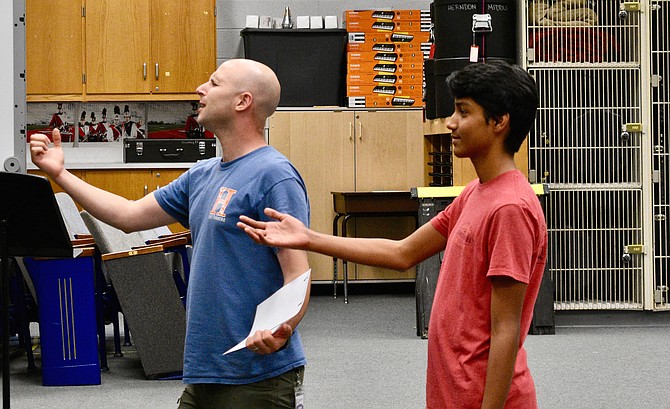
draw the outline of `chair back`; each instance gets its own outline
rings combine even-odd
[[[127,233],[103,222],[93,216],[85,210],[80,213],[80,215],[94,239],[101,253],[112,253],[130,250],[131,248],[145,245],[145,242],[139,232]]]
[[[80,214],[80,212],[71,196],[64,192],[59,192],[55,194],[57,203],[63,217],[69,235],[71,239],[74,239],[76,234],[90,234],[90,233]]]

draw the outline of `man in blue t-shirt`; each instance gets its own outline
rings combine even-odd
[[[186,387],[180,399],[179,408],[295,408],[301,404],[305,358],[299,334],[295,329],[305,313],[309,298],[309,288],[300,312],[273,332],[269,330],[258,331],[247,339],[245,350],[222,354],[247,336],[253,322],[256,306],[281,287],[309,269],[306,253],[300,250],[270,248],[256,244],[235,226],[241,214],[264,219],[263,209],[269,207],[291,214],[305,223],[309,223],[309,204],[304,181],[286,158],[265,142],[264,129],[266,119],[276,110],[280,95],[280,86],[276,76],[267,66],[251,60],[231,60],[222,64],[196,91],[200,98],[197,122],[217,136],[224,156],[198,162],[174,182],[137,201],[130,201],[87,184],[66,170],[59,131],[52,132],[53,147],[46,135],[37,134],[30,137],[32,161],[95,217],[125,231],[137,231],[179,222],[190,229],[193,242],[193,251],[186,306],[187,326],[184,355],[184,380]]]

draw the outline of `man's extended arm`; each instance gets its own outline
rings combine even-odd
[[[94,216],[104,222],[127,232],[147,229],[173,223],[176,221],[160,207],[153,195],[148,195],[137,201],[131,201],[124,198],[91,185],[78,178],[64,168],[64,156],[61,144],[60,132],[55,128],[52,134],[53,146],[50,146],[49,138],[42,134],[35,134],[31,136],[30,147],[32,161],[77,202],[81,206]]]

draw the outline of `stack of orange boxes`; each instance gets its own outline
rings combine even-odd
[[[347,48],[347,99],[349,107],[383,108],[388,107],[423,107],[423,60],[428,57],[430,46],[430,12],[419,10],[345,10],[343,19],[349,38]]]

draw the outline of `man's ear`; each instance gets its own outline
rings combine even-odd
[[[238,103],[237,104],[235,108],[238,111],[242,111],[248,108],[251,104],[253,100],[253,98],[252,94],[248,92],[243,92],[239,97]]]

